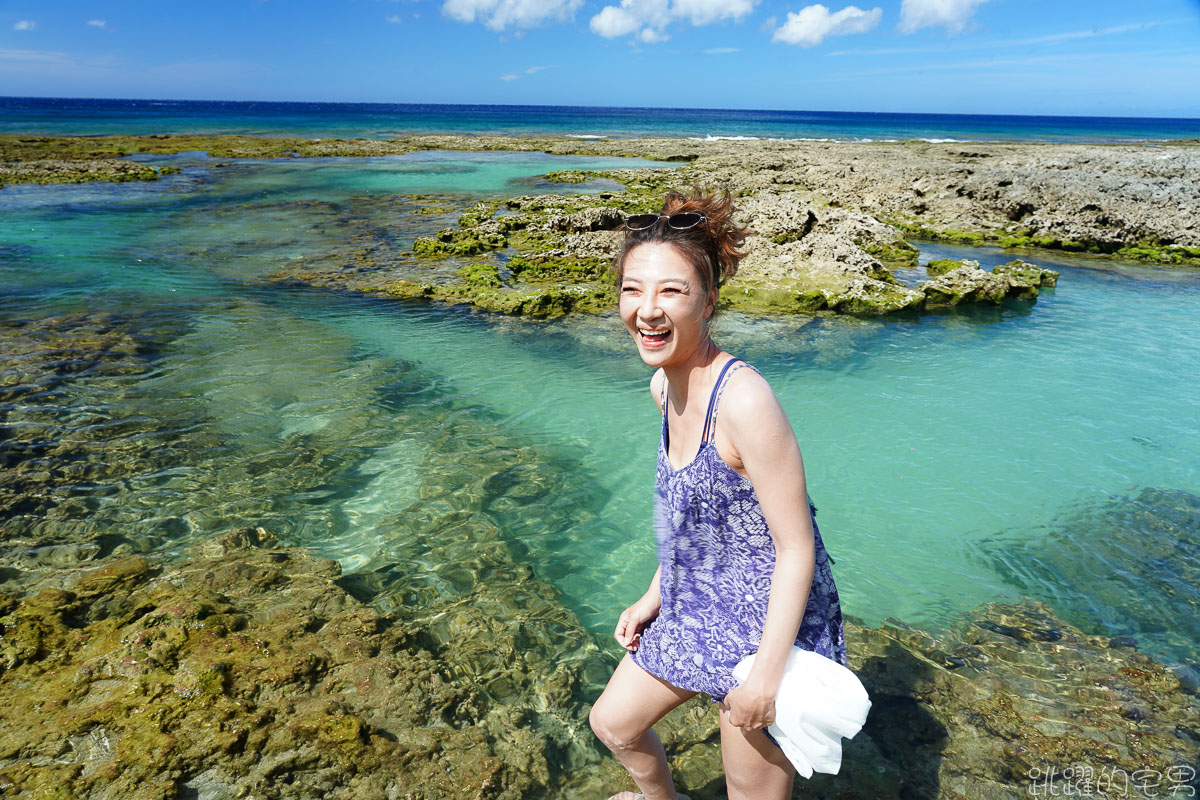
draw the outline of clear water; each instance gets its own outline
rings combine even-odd
[[[613,162],[520,154],[433,154],[378,159],[244,162],[218,169],[198,154],[176,157],[184,172],[152,184],[6,187],[0,194],[0,322],[18,326],[69,312],[113,311],[155,339],[151,370],[98,383],[83,378],[67,383],[65,404],[78,419],[139,417],[151,421],[137,434],[167,448],[112,486],[76,486],[87,505],[44,522],[80,535],[104,527],[132,531],[151,549],[168,550],[234,524],[263,524],[284,539],[338,559],[348,571],[371,572],[413,558],[452,591],[456,565],[421,560],[424,519],[468,502],[487,508],[503,536],[603,642],[621,608],[641,594],[655,567],[649,512],[659,420],[646,388],[647,372],[612,316],[539,323],[278,284],[270,276],[292,261],[345,248],[353,219],[368,218],[398,250],[447,219],[414,215],[394,194],[437,191],[461,206],[484,194],[517,194],[539,189],[536,175],[565,165],[604,166]],[[717,338],[766,374],[790,415],[804,454],[809,485],[846,611],[873,625],[888,616],[932,629],[982,602],[1028,595],[1054,603],[1075,586],[1015,585],[996,557],[1014,541],[1035,543],[1069,511],[1158,486],[1200,494],[1200,273],[1040,253],[1025,256],[1062,272],[1058,290],[1045,290],[1036,304],[879,320],[723,318]],[[1169,642],[1147,624],[1144,647],[1171,660],[1193,659],[1196,642]],[[922,257],[970,256],[989,266],[1013,254],[929,245]],[[27,522],[7,520],[7,534],[21,533]],[[540,492],[535,503],[520,505],[526,488]]]

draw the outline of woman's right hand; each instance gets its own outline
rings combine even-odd
[[[635,652],[640,644],[640,638],[643,628],[658,615],[661,605],[661,598],[656,596],[652,597],[648,594],[622,612],[617,623],[614,635],[619,644],[630,652]]]

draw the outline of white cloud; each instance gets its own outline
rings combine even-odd
[[[535,27],[550,21],[569,21],[584,0],[445,0],[442,7],[443,13],[459,21],[470,23],[480,20],[490,29],[500,32],[510,27],[519,29]]]
[[[541,65],[539,66],[534,66],[530,67],[525,70],[526,74],[530,74],[531,75],[551,67],[547,65]]]
[[[402,18],[397,14],[392,14],[385,17],[385,21],[392,24],[402,24]]]
[[[589,25],[591,31],[605,38],[612,38],[635,34],[638,41],[649,44],[663,42],[670,38],[664,31],[671,23],[682,21],[697,26],[702,26],[725,20],[739,20],[751,12],[759,0],[621,0],[620,6],[608,5],[591,18]]]
[[[20,20],[13,25],[13,31],[29,31],[34,30],[37,26],[35,21],[29,20]]]
[[[589,23],[589,27],[592,32],[606,38],[613,38],[631,33],[636,29],[638,24],[637,19],[623,8],[608,6],[592,17]]]
[[[731,47],[718,47],[716,48],[710,48],[705,50],[704,53],[709,55],[728,54],[739,52],[741,48]]]
[[[667,11],[667,4],[661,0],[622,0],[621,6],[607,6],[590,19],[589,26],[591,31],[605,38],[613,38],[635,33],[644,21],[654,26],[665,26],[670,20]]]
[[[105,28],[107,23],[106,24],[106,20],[98,19],[91,19],[84,23],[88,26],[98,28]]]
[[[878,7],[867,11],[851,5],[832,14],[825,5],[815,4],[804,8],[799,12],[788,12],[786,22],[773,33],[772,41],[808,47],[818,45],[828,36],[866,33],[877,26],[882,16],[882,9]]]
[[[503,81],[509,81],[516,80],[520,77],[512,73],[503,75],[498,78]]]
[[[975,8],[987,0],[903,0],[900,14],[899,31],[908,34],[927,27],[945,27],[949,33],[957,33],[962,31]]]

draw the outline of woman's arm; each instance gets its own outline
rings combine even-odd
[[[645,594],[638,601],[628,608],[620,615],[614,634],[615,638],[622,647],[631,652],[635,651],[640,644],[640,637],[642,629],[657,616],[661,607],[661,599],[660,584],[661,568],[660,564]]]
[[[752,370],[744,369],[732,376],[722,399],[719,420],[732,453],[731,466],[741,465],[757,494],[775,547],[776,554],[763,637],[748,680],[727,695],[731,723],[750,729],[765,727],[774,721],[774,701],[788,657],[802,621],[815,569],[815,546],[802,458],[796,438],[786,415],[766,381]]]

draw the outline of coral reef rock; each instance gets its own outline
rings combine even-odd
[[[545,606],[554,590],[532,578],[523,581],[528,615],[493,620],[485,595],[445,603],[435,627],[386,618],[342,589],[337,564],[280,546],[265,530],[245,529],[201,546],[188,563],[165,566],[139,556],[111,561],[65,590],[46,590],[20,600],[0,595],[0,700],[5,710],[0,736],[0,790],[29,797],[172,798],[183,796],[299,798],[519,798],[543,795],[550,780],[556,740],[568,743],[583,712],[572,699],[580,663],[595,649],[584,632],[561,624]],[[524,654],[551,632],[560,646],[560,657],[526,662]]]

